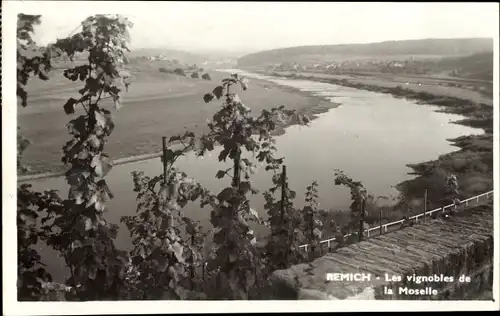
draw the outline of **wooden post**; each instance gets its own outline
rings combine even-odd
[[[359,241],[362,241],[363,239],[364,226],[364,222],[365,204],[365,199],[362,199],[361,208],[360,220],[359,235]]]
[[[379,234],[382,235],[383,235],[383,231],[382,218],[382,209],[380,209],[379,212]]]
[[[206,263],[204,260],[202,263],[202,271],[203,281],[206,282]]]
[[[283,233],[283,234],[285,238],[283,238],[289,242],[290,236],[288,236],[287,232],[287,228],[284,226],[289,224],[284,222],[285,208],[285,201],[287,196],[286,193],[286,167],[284,164],[282,167],[282,178],[281,189],[280,216],[280,220]],[[286,262],[288,262],[288,251],[285,251],[284,260]]]
[[[191,256],[191,270],[190,277],[191,289],[194,290],[195,284],[194,285],[195,271],[194,256]],[[195,235],[191,235],[191,244],[193,247],[194,248],[195,239]]]
[[[164,182],[163,182],[166,187],[167,184],[167,163],[166,159],[167,143],[166,136],[164,136],[162,137],[163,153],[163,172]]]
[[[312,259],[314,257],[314,253],[316,249],[315,245],[314,244],[314,212],[312,206],[310,209],[310,245],[311,251],[310,251]]]
[[[285,208],[286,190],[286,167],[284,164],[282,167],[282,174],[281,193],[281,225],[283,225]]]
[[[234,166],[233,181],[232,186],[235,188],[239,188],[240,184],[240,154],[238,154],[238,155],[234,160]]]
[[[425,225],[426,222],[427,206],[427,189],[425,189],[424,198],[424,210],[423,221]]]

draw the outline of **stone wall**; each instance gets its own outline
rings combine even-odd
[[[398,231],[375,237],[339,249],[333,253],[329,253],[309,263],[296,265],[284,270],[275,271],[270,280],[269,299],[283,299],[287,300],[306,299],[381,299],[412,300],[469,299],[486,290],[491,289],[493,272],[492,264],[493,258],[493,205],[487,205],[474,208],[447,217],[430,220],[425,224],[408,227]],[[326,273],[363,273],[370,280],[358,281],[340,280],[340,275],[332,276],[338,280],[327,280]],[[418,284],[407,277],[414,276],[437,276],[440,282],[422,282]],[[423,290],[421,295],[408,294],[412,290]],[[469,277],[471,282],[459,282],[461,276]],[[394,293],[390,296],[389,289]],[[404,292],[405,287],[409,292]]]

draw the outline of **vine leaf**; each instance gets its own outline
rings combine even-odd
[[[99,148],[100,144],[101,146],[101,141],[95,134],[91,134],[88,139],[89,144],[94,148]]]
[[[259,214],[258,213],[255,209],[251,208],[249,208],[249,212],[253,217],[257,219],[259,218]]]
[[[218,179],[222,179],[225,175],[227,173],[223,170],[219,170],[216,175],[217,180]]]
[[[172,249],[175,256],[177,260],[181,263],[185,262],[184,261],[184,259],[182,255],[183,253],[183,249],[182,245],[181,245],[177,242],[176,242],[172,245]]]
[[[67,124],[68,130],[69,133],[73,135],[82,135],[85,131],[86,125],[86,121],[84,116],[80,116],[76,119],[71,121]]]
[[[103,154],[94,157],[91,163],[91,167],[94,167],[94,173],[99,177],[105,177],[109,172],[112,168],[112,163],[109,157]]]
[[[77,103],[79,101],[73,98],[70,98],[66,103],[64,106],[64,110],[67,115],[74,114],[75,112],[75,106]]]
[[[246,181],[240,183],[240,190],[241,190],[243,194],[245,194],[250,191],[252,190],[250,182]]]
[[[92,194],[92,195],[88,201],[85,207],[87,208],[91,206],[97,202],[97,196],[96,194]]]
[[[118,110],[122,108],[121,97],[118,95],[114,96],[113,94],[113,100],[115,109]]]
[[[217,86],[213,91],[213,96],[214,94],[217,99],[219,100],[223,93],[223,87],[221,86]]]
[[[107,120],[106,119],[104,115],[99,112],[96,111],[95,114],[95,118],[97,125],[103,128],[106,127]]]
[[[241,86],[244,92],[245,91],[248,89],[248,80],[245,78],[243,78],[239,80]]]
[[[206,93],[208,94],[205,94],[203,98],[206,104],[207,103],[208,103],[213,100],[214,96],[214,95],[210,93]]]
[[[217,196],[218,200],[222,203],[222,202],[227,201],[233,196],[233,188],[225,188],[224,190],[220,192]]]

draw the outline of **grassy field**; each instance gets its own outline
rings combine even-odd
[[[183,77],[159,72],[155,65],[131,68],[132,78],[129,92],[124,95],[123,108],[114,112],[116,127],[109,139],[106,149],[113,159],[151,153],[161,150],[161,136],[169,137],[189,130],[197,134],[206,131],[207,122],[220,106],[220,102],[204,103],[202,96],[214,88],[226,74],[211,71],[212,81]],[[28,86],[29,99],[27,108],[18,107],[18,124],[21,128],[21,134],[31,140],[33,144],[25,152],[24,161],[31,169],[30,174],[60,171],[66,169],[61,161],[62,147],[69,138],[65,124],[80,113],[84,113],[81,109],[71,116],[66,115],[63,110],[63,105],[68,98],[77,96],[83,82],[72,82],[63,77],[62,70],[51,73],[51,79],[47,81],[31,80]],[[268,82],[252,79],[248,90],[239,92],[243,101],[256,115],[263,109],[268,109],[285,104],[289,109],[304,111],[316,110],[323,111],[334,105],[322,99],[310,96],[290,88],[279,87]],[[105,100],[105,107],[112,107],[111,100]]]
[[[361,74],[347,74],[341,75],[320,73],[316,72],[300,72],[295,74],[297,76],[316,79],[337,80],[348,80],[350,84],[355,84],[383,88],[393,88],[400,86],[410,89],[416,92],[424,92],[440,96],[445,96],[468,100],[472,102],[488,104],[492,106],[493,102],[492,94],[493,94],[493,83],[476,80],[469,80],[449,78],[443,78],[424,76],[408,76],[384,74],[371,75]],[[277,72],[278,75],[289,76],[295,75],[292,72]],[[483,92],[479,90],[483,86]]]

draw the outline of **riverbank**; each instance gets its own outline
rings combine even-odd
[[[133,82],[123,102],[123,108],[119,111],[111,110],[114,114],[116,127],[108,141],[106,152],[113,158],[116,165],[159,157],[161,150],[161,138],[166,135],[169,139],[172,135],[184,134],[187,130],[199,135],[207,132],[207,121],[220,107],[221,103],[216,101],[205,104],[202,95],[213,90],[228,73],[211,72],[212,82],[170,75],[161,76],[157,74],[141,74],[140,81]],[[18,124],[21,128],[20,134],[33,142],[25,152],[22,162],[31,168],[27,174],[17,176],[19,181],[26,181],[63,175],[67,168],[61,161],[62,147],[69,138],[66,127],[67,122],[77,116],[67,116],[61,108],[65,98],[71,96],[72,88],[76,94],[79,87],[67,84],[57,77],[46,82],[38,83],[39,87],[30,87],[30,96],[28,108],[18,108]],[[251,79],[249,90],[238,92],[243,101],[256,115],[263,110],[284,105],[289,109],[313,116],[338,106],[320,97],[313,96],[293,88],[280,86],[263,80]],[[281,126],[277,134],[282,133],[284,127],[298,123],[293,121],[286,125]],[[113,107],[109,101],[103,107]]]
[[[445,179],[450,174],[456,174],[460,185],[461,198],[466,198],[493,189],[493,96],[488,100],[481,98],[479,103],[476,94],[468,93],[464,89],[461,93],[461,97],[452,96],[444,90],[440,93],[425,91],[423,86],[411,87],[404,87],[400,85],[386,84],[382,80],[377,84],[369,84],[344,78],[340,79],[333,75],[319,74],[303,74],[274,72],[272,75],[286,78],[316,81],[381,93],[390,94],[395,97],[416,101],[421,104],[438,105],[442,112],[457,114],[467,117],[454,123],[485,130],[483,135],[467,135],[454,139],[449,140],[458,150],[441,156],[434,160],[407,165],[414,171],[415,178],[401,183],[396,186],[408,200],[423,200],[424,191],[428,190],[428,201],[430,206],[436,207],[446,203],[443,199],[445,195]],[[266,75],[271,75],[263,71],[253,71]]]

